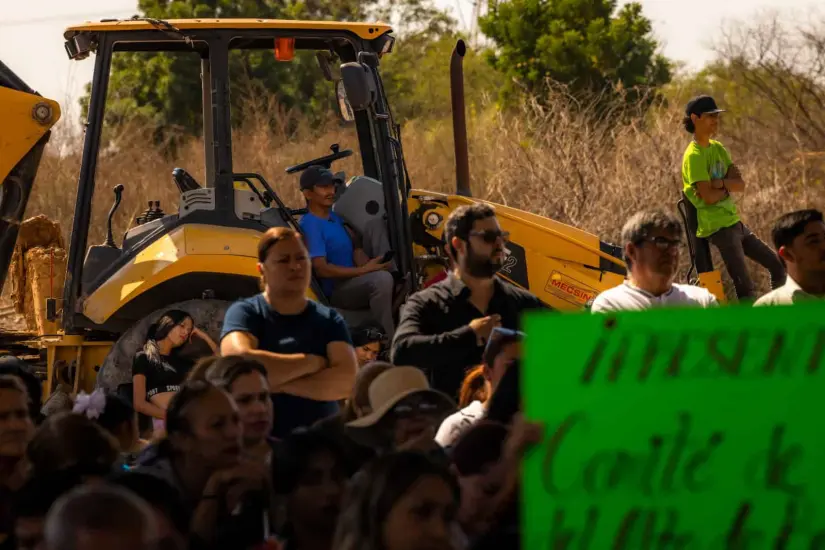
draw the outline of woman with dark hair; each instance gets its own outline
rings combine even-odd
[[[445,466],[418,452],[407,451],[387,454],[377,459],[355,478],[344,501],[333,545],[333,550],[453,550],[457,547],[458,529],[457,520],[460,492],[456,481]]]
[[[106,395],[101,389],[97,389],[92,394],[80,393],[75,402],[72,412],[76,414],[80,414],[95,422],[106,431],[117,441],[124,467],[132,466],[135,459],[134,453],[138,451],[140,446],[136,415],[132,406],[119,396],[115,394]]]
[[[269,530],[269,489],[267,468],[259,462],[242,459],[242,429],[237,408],[232,398],[223,390],[205,381],[185,382],[171,399],[166,414],[166,435],[153,450],[154,454],[142,457],[142,464],[134,471],[157,476],[176,488],[191,519],[192,537],[196,548],[247,548],[262,541]]]
[[[86,416],[69,412],[63,412],[48,417],[40,426],[29,444],[26,452],[31,468],[31,476],[38,477],[63,474],[68,475],[72,474],[81,477],[84,481],[102,479],[115,472],[119,457],[118,443],[112,435]]]
[[[208,344],[213,353],[217,353],[217,347],[213,340],[202,331],[195,327],[193,318],[189,313],[179,310],[170,310],[163,314],[148,330],[145,345],[135,356],[132,369],[133,379],[133,403],[136,411],[153,418],[155,432],[163,431],[163,422],[169,402],[182,383],[192,366],[192,362],[179,356],[177,352],[193,337],[198,337]]]
[[[372,362],[378,360],[382,352],[384,342],[386,338],[379,327],[372,323],[368,323],[357,328],[352,331],[352,337],[353,345],[359,365],[359,369]]]
[[[459,394],[459,410],[445,419],[437,431],[435,439],[443,447],[451,447],[459,437],[485,414],[485,406],[491,394],[491,385],[484,365],[480,365],[469,370],[463,380]]]
[[[203,372],[205,379],[228,392],[234,400],[238,408],[243,434],[243,451],[247,456],[270,464],[274,439],[270,438],[273,424],[273,407],[266,370],[261,363],[239,356],[217,357]]]
[[[285,541],[284,550],[330,550],[347,482],[353,472],[346,452],[335,439],[317,429],[310,429],[303,432],[295,432],[285,439],[278,447],[272,470],[274,491],[284,502],[285,522],[279,532]]]

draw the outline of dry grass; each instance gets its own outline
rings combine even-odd
[[[560,90],[546,106],[525,105],[521,113],[502,114],[493,108],[468,114],[471,171],[475,196],[531,211],[590,231],[616,243],[622,223],[634,212],[648,208],[663,208],[674,211],[681,187],[680,164],[689,136],[681,129],[679,108],[660,108],[630,117],[622,124],[611,124],[607,117],[594,118],[586,106],[578,105]],[[760,128],[753,127],[746,140],[721,135],[750,186],[739,202],[744,221],[765,240],[769,239],[770,226],[779,214],[793,209],[825,206],[825,189],[822,184],[825,159],[805,154]],[[147,145],[142,131],[125,127],[118,132],[117,149],[102,156],[98,168],[90,244],[104,241],[106,213],[112,201],[111,188],[120,182],[126,186],[124,203],[115,221],[115,234],[121,236],[150,199],[160,200],[166,212],[177,209],[176,193],[170,174],[174,166],[184,167],[203,182],[203,144],[194,139],[180,147],[174,161],[164,157],[157,149]],[[287,204],[300,205],[296,177],[284,175],[284,167],[325,154],[332,143],[355,149],[356,155],[339,164],[349,174],[356,173],[359,165],[355,130],[331,121],[318,131],[303,127],[290,136],[276,124],[253,124],[234,132],[234,169],[262,173],[281,194]],[[452,131],[449,119],[409,122],[403,136],[406,158],[414,188],[447,191],[454,187]],[[80,158],[79,153],[58,156],[53,148],[43,161],[27,215],[44,214],[60,221],[66,238],[70,230]],[[765,290],[765,276],[755,269],[760,286]],[[288,116],[282,113],[270,120],[283,120]]]

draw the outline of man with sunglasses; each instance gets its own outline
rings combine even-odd
[[[698,223],[696,237],[708,239],[719,251],[740,300],[755,298],[754,285],[749,275],[745,260],[746,256],[770,271],[772,289],[784,285],[785,271],[777,255],[742,223],[732,195],[742,193],[745,188],[745,183],[739,170],[722,144],[711,138],[718,132],[719,116],[724,110],[718,108],[713,98],[709,96],[698,96],[688,103],[683,123],[686,131],[694,136],[684,153],[682,167],[683,193],[696,208]]]
[[[546,308],[538,298],[496,276],[506,258],[505,249],[509,234],[501,229],[493,208],[485,203],[457,208],[446,221],[444,232],[446,249],[454,264],[454,268],[447,278],[413,295],[402,309],[398,328],[393,342],[392,357],[394,364],[417,366],[427,373],[433,387],[453,397],[457,395],[466,369],[479,364],[487,341],[495,327],[502,326],[514,330],[519,328],[520,316],[524,310]]]
[[[622,239],[629,277],[623,284],[603,292],[595,298],[591,308],[591,312],[605,312],[623,310],[641,310],[663,306],[687,306],[710,307],[718,305],[716,298],[706,289],[697,286],[673,283],[677,273],[682,244],[680,237],[682,230],[680,222],[671,214],[659,211],[644,211],[632,216],[622,229]]]

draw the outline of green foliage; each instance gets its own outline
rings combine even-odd
[[[708,94],[714,97],[721,108],[726,109],[721,126],[723,135],[741,143],[752,143],[762,136],[771,136],[775,143],[781,143],[787,154],[793,156],[799,151],[822,151],[825,147],[825,93],[822,76],[825,71],[817,64],[811,67],[795,62],[804,56],[789,58],[781,56],[782,50],[777,48],[776,53],[769,50],[760,55],[741,55],[741,51],[723,52],[720,57],[697,73],[675,80],[665,93],[680,107],[697,94]],[[754,127],[759,129],[759,136],[754,136]]]
[[[451,115],[450,84],[450,62],[452,50],[460,36],[453,32],[447,32],[435,38],[416,33],[400,40],[395,52],[382,61],[384,84],[396,118],[401,122],[416,118],[437,118]],[[479,107],[489,98],[494,99],[502,82],[501,75],[486,62],[484,56],[469,49],[464,59],[465,96],[468,108]]]
[[[480,29],[495,42],[497,49],[488,56],[490,63],[508,77],[503,93],[505,99],[513,100],[522,91],[541,97],[545,92],[548,78],[567,85],[572,93],[605,94],[606,99],[623,90],[624,97],[630,101],[637,99],[642,89],[656,88],[668,82],[672,71],[670,62],[657,52],[658,45],[651,33],[651,23],[642,13],[641,6],[634,2],[626,4],[616,13],[617,0],[507,0],[491,4],[488,14],[480,19]],[[639,93],[627,93],[638,88]]]

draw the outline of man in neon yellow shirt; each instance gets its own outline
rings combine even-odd
[[[745,260],[746,256],[769,270],[771,278],[771,285],[774,289],[784,284],[786,275],[784,267],[775,252],[755,235],[742,223],[732,194],[744,192],[745,183],[738,168],[734,165],[728,152],[720,142],[710,139],[718,131],[719,113],[725,112],[718,108],[713,98],[709,96],[698,96],[688,103],[683,121],[685,129],[694,136],[684,154],[682,168],[683,192],[697,210],[698,225],[696,237],[708,239],[718,250],[733,281],[738,299],[752,300],[756,297],[753,282],[749,276]]]

